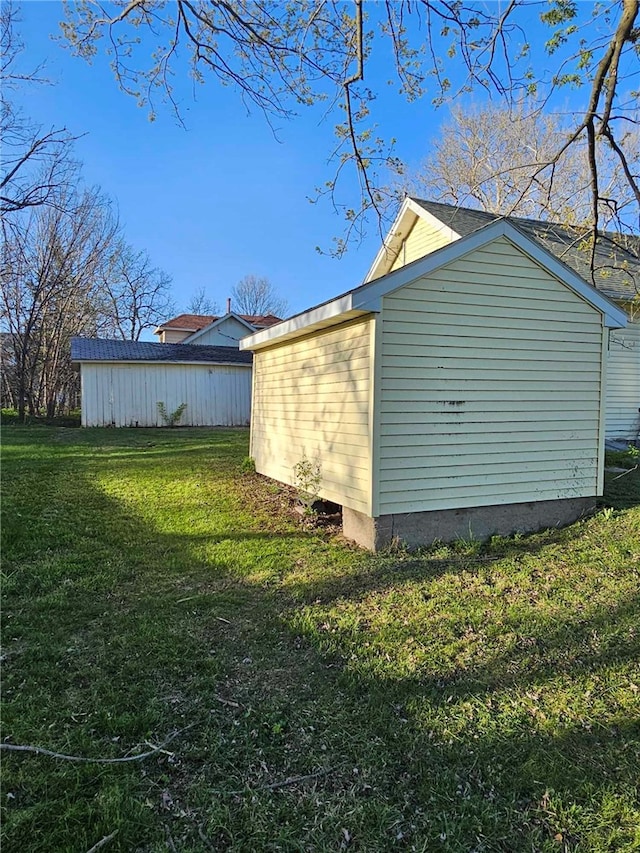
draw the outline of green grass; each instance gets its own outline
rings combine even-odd
[[[326,533],[310,531],[291,511],[286,493],[246,470],[246,430],[81,430],[14,427],[3,433],[3,737],[7,742],[36,745],[72,755],[116,758],[158,745],[172,732],[192,725],[161,752],[138,763],[105,765],[73,764],[48,757],[3,752],[3,851],[82,853],[117,829],[104,851],[455,851],[640,851],[640,476],[636,470],[615,481],[610,473],[603,507],[595,516],[563,530],[489,543],[434,547],[423,552],[368,555]],[[279,783],[316,774],[292,785]]]

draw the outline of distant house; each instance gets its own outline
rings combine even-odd
[[[591,507],[603,486],[606,357],[610,331],[615,335],[626,325],[626,313],[529,233],[505,219],[493,220],[462,235],[417,202],[407,201],[364,285],[240,341],[240,349],[254,352],[254,377],[250,450],[258,472],[295,486],[295,466],[305,457],[321,468],[320,496],[343,506],[343,534],[375,550],[399,539],[411,545],[470,536],[481,537],[570,522]]]
[[[179,425],[204,426],[215,425],[236,426],[250,423],[252,354],[239,352],[238,341],[242,337],[280,321],[276,316],[250,317],[229,312],[222,317],[183,314],[159,326],[155,333],[162,339],[160,343],[75,338],[72,343],[72,361],[79,365],[81,374],[81,409],[83,426],[164,426],[158,403],[170,414],[185,404]]]
[[[237,314],[228,310],[226,314],[222,316],[187,314],[181,314],[159,325],[154,332],[159,338],[162,343],[190,343],[197,342],[224,346],[237,345],[238,340],[250,331],[260,330],[280,322],[281,318],[271,315],[247,315]]]

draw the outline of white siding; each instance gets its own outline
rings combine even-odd
[[[168,413],[174,412],[182,403],[188,404],[179,422],[180,426],[248,425],[250,417],[251,393],[251,367],[214,365],[82,363],[81,368],[82,394],[81,398],[82,426],[164,426],[156,404],[162,400]]]
[[[405,287],[383,299],[380,382],[377,391],[377,427],[380,437],[379,492],[374,514],[422,511],[596,495],[599,485],[601,372],[603,335],[601,315],[504,238]]]
[[[246,325],[239,322],[234,317],[230,317],[214,328],[200,335],[192,341],[186,341],[186,343],[193,343],[193,345],[209,345],[233,347],[237,348],[239,339],[247,336],[250,332]]]
[[[168,330],[163,330],[159,337],[160,342],[165,343],[179,343],[183,341],[193,333],[191,332],[179,330],[167,329]]]
[[[403,241],[397,256],[389,270],[392,271],[425,256],[449,243],[451,239],[447,231],[438,229],[423,219],[418,219],[407,236]]]
[[[606,420],[606,433],[609,438],[621,437],[628,439],[636,439],[640,426],[640,326],[640,319],[631,320],[625,329],[613,330],[610,334],[607,371]]]
[[[370,357],[371,320],[344,324],[326,331],[255,353],[251,448],[258,472],[294,486],[294,467],[305,453],[309,460],[320,462],[322,479],[321,497],[366,513],[370,513],[371,473],[369,427]]]

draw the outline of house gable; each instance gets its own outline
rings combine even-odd
[[[237,347],[240,339],[256,331],[256,327],[236,314],[230,313],[223,317],[216,319],[205,327],[186,337],[182,343],[186,344]]]
[[[431,214],[411,198],[406,197],[392,226],[365,279],[365,283],[381,277],[458,239],[460,234]]]

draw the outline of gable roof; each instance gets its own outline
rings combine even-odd
[[[231,318],[243,326],[249,333],[255,331],[258,327],[245,319],[240,315],[238,315],[233,312],[229,313],[219,318],[214,320],[186,338],[183,343],[191,343],[203,335],[221,326]],[[224,334],[223,337],[231,337]]]
[[[179,331],[186,331],[194,333],[202,329],[223,318],[217,315],[202,315],[196,314],[184,313],[158,325],[153,334],[161,334],[164,330],[171,329]],[[233,314],[256,328],[265,328],[281,321],[281,318],[271,314],[261,315],[251,315]]]
[[[548,251],[588,282],[593,282],[590,266],[591,254],[587,244],[591,237],[590,229],[518,217],[505,217],[483,211],[409,197],[403,203],[383,248],[379,253],[366,279],[388,272],[401,243],[417,218],[425,218],[433,226],[447,232],[449,240],[466,236],[493,222],[505,219],[529,237],[543,245]],[[596,271],[594,283],[597,289],[611,298],[623,301],[632,299],[640,293],[640,237],[601,231],[596,245],[595,260]]]
[[[614,328],[624,327],[627,321],[625,312],[583,279],[577,273],[551,253],[538,242],[533,240],[505,219],[501,218],[486,226],[384,276],[368,281],[356,288],[267,329],[256,332],[240,341],[240,350],[254,350],[296,337],[380,310],[382,298],[417,279],[451,263],[503,236],[559,279],[583,300],[602,313],[605,325]]]
[[[148,362],[195,363],[252,365],[252,353],[241,352],[235,347],[177,344],[165,344],[156,342],[129,341],[109,339],[93,339],[74,337],[71,342],[71,359],[75,362]]]

